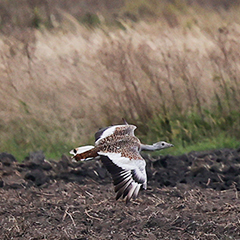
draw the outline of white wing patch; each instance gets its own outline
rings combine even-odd
[[[147,177],[145,168],[146,164],[145,160],[139,155],[139,159],[130,159],[126,157],[122,157],[120,153],[98,152],[101,157],[103,163],[112,176],[115,187],[115,192],[117,192],[116,200],[122,196],[124,199],[126,196],[126,203],[132,198],[136,198],[141,186],[146,190]]]
[[[77,147],[79,148],[72,149],[69,153],[75,156],[76,154],[80,154],[89,150],[93,149],[94,147],[95,146],[88,145],[87,146]]]
[[[136,159],[132,159],[132,160],[126,157],[124,157],[120,154],[122,153],[104,152],[98,152],[99,155],[103,155],[109,157],[109,158],[113,163],[122,168],[128,170],[136,170],[141,169],[141,170],[145,169],[146,164],[145,160],[141,159],[137,160]]]

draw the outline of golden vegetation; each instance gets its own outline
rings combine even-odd
[[[114,24],[110,26],[111,19],[108,14],[93,13],[97,16],[98,28],[87,28],[79,23],[82,18],[58,10],[59,23],[52,14],[47,26],[41,18],[40,9],[34,8],[37,29],[31,28],[16,29],[10,34],[3,34],[0,40],[1,58],[0,63],[1,85],[0,114],[1,146],[0,151],[16,152],[23,156],[29,151],[43,149],[49,157],[66,153],[75,143],[85,144],[99,127],[121,122],[122,117],[139,126],[139,133],[144,140],[155,140],[159,138],[176,142],[178,146],[184,147],[215,136],[232,135],[232,147],[240,138],[239,132],[240,92],[240,54],[240,20],[237,6],[218,11],[201,7],[198,5],[188,6],[181,1],[154,7],[157,1],[141,1],[140,6],[133,6],[138,1],[127,2],[126,6],[119,6],[119,14],[114,20]],[[45,27],[52,25],[51,29]],[[89,18],[95,23],[94,18]],[[224,147],[224,143],[218,145]]]

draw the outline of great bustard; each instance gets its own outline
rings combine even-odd
[[[126,125],[116,125],[101,129],[95,134],[95,146],[84,146],[76,148],[70,151],[76,161],[82,161],[92,159],[99,156],[103,164],[110,173],[112,177],[115,186],[116,198],[117,201],[121,196],[126,199],[126,203],[132,198],[136,198],[141,187],[146,190],[147,186],[147,177],[145,168],[146,164],[145,160],[141,157],[140,152],[145,150],[150,151],[160,150],[166,148],[173,147],[172,144],[162,141],[155,143],[152,145],[147,145],[141,144],[140,140],[134,135],[134,131],[137,127],[133,125],[128,125],[126,122]]]

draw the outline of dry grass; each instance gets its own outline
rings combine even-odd
[[[46,151],[58,153],[67,152],[68,148],[77,142],[82,144],[87,142],[98,127],[113,123],[118,123],[122,117],[140,126],[140,132],[144,134],[159,125],[164,129],[157,129],[168,135],[167,139],[182,138],[182,132],[191,139],[193,128],[198,127],[195,120],[190,131],[183,122],[188,123],[188,119],[194,115],[203,122],[212,127],[225,124],[239,138],[235,130],[239,130],[238,119],[240,97],[240,57],[239,53],[240,45],[240,21],[237,9],[232,8],[220,12],[199,8],[196,16],[196,8],[189,7],[186,14],[171,7],[171,13],[162,16],[162,21],[134,23],[117,19],[126,30],[116,29],[110,30],[104,25],[94,29],[87,29],[78,23],[74,17],[66,13],[62,14],[61,26],[54,28],[50,31],[42,29],[25,29],[21,31],[17,30],[11,35],[3,35],[0,41],[1,58],[0,63],[1,74],[0,91],[1,96],[0,107],[1,151],[15,151],[21,147],[26,148],[26,151],[42,148]],[[173,27],[169,22],[168,17],[173,18],[171,14],[175,15],[176,23]],[[153,126],[145,126],[149,121]],[[160,120],[154,122],[153,118]],[[162,126],[158,123],[163,121]],[[46,146],[42,147],[44,142]]]

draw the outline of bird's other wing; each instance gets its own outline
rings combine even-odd
[[[112,127],[104,127],[106,128],[102,128],[98,130],[95,134],[95,142],[100,139],[104,131],[105,131],[110,128]]]
[[[95,145],[98,145],[99,142],[104,139],[111,136],[112,135],[127,135],[134,136],[134,131],[136,128],[136,126],[132,125],[114,125],[116,126],[112,126],[100,129],[95,135]]]
[[[122,156],[122,153],[102,152],[98,152],[102,161],[104,165],[110,173],[112,177],[115,186],[116,198],[117,201],[121,196],[124,198],[126,197],[126,202],[129,202],[131,198],[136,198],[141,187],[146,188],[147,177],[145,168],[146,164],[145,160],[142,158],[138,152],[130,157]]]

